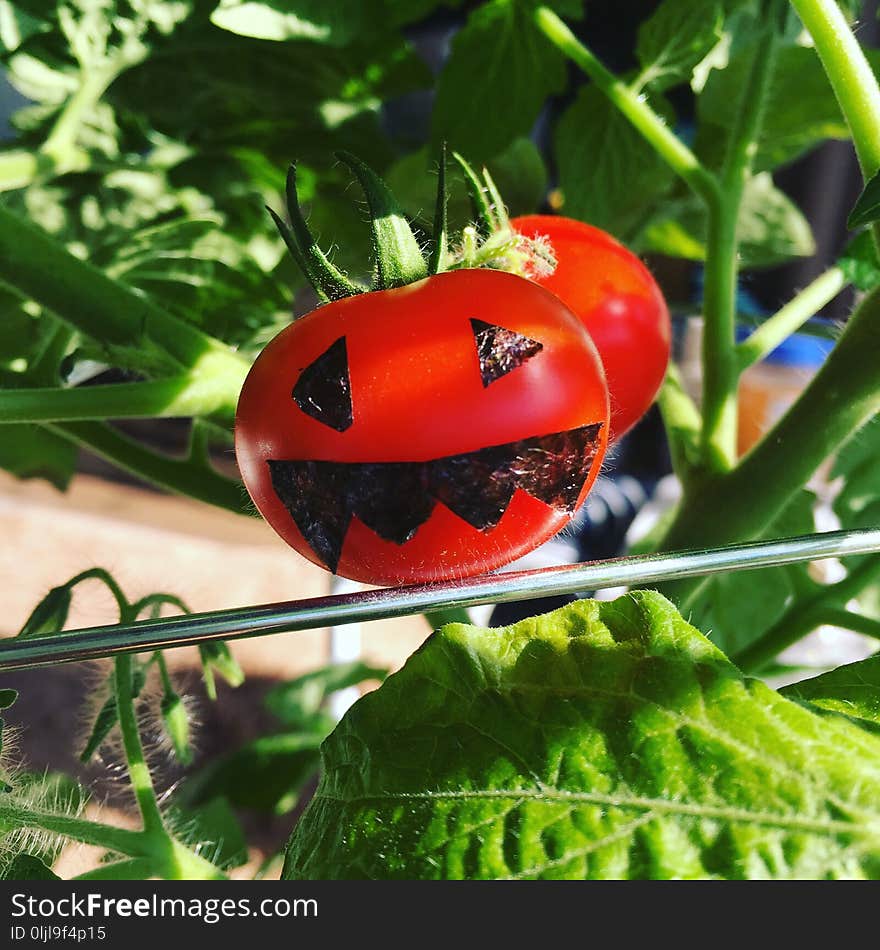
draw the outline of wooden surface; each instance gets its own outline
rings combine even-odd
[[[289,549],[262,520],[242,517],[195,502],[79,475],[66,494],[41,481],[20,481],[0,471],[0,593],[3,605],[0,633],[15,634],[40,598],[52,587],[90,567],[104,567],[113,574],[131,599],[157,591],[173,593],[199,611],[324,595],[330,592],[331,576]],[[231,648],[248,674],[286,679],[328,662],[328,631],[324,630],[272,636],[233,644]],[[429,633],[423,617],[369,623],[361,628],[365,659],[397,669]],[[68,627],[113,623],[116,619],[113,601],[100,584],[90,581],[78,589]],[[195,664],[195,650],[189,648],[167,652],[172,666],[185,669]]]

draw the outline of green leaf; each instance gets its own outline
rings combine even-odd
[[[268,42],[237,36],[194,20],[162,48],[162,52],[122,75],[108,91],[107,98],[118,110],[136,113],[156,131],[197,150],[200,159],[235,149],[254,150],[281,169],[293,158],[327,170],[333,163],[332,151],[344,146],[380,170],[390,158],[390,149],[379,123],[382,100],[427,86],[431,73],[402,39],[393,35],[361,40],[342,49],[306,42]]]
[[[877,171],[867,183],[847,219],[847,226],[851,231],[880,219],[880,171]]]
[[[866,231],[856,236],[846,247],[841,258],[838,262],[847,280],[853,284],[859,290],[867,292],[880,285],[880,259],[872,235]]]
[[[642,70],[640,77],[643,84],[659,89],[664,89],[689,80],[694,69],[712,50],[722,37],[723,11],[720,3],[706,3],[701,0],[664,0],[651,17],[644,21],[639,28],[636,51]]]
[[[37,425],[25,424],[10,424],[3,427],[3,437],[0,441],[0,467],[21,479],[34,478],[43,478],[62,491],[66,489],[75,471],[77,451],[73,444]]]
[[[216,700],[216,688],[214,678],[215,669],[231,687],[236,688],[244,682],[245,674],[231,653],[227,644],[222,641],[213,641],[199,645],[199,651],[206,691],[210,699]]]
[[[322,746],[324,769],[318,791],[293,832],[283,874],[284,878],[785,878],[878,877],[880,869],[880,740],[844,721],[821,718],[740,672],[658,593],[637,592],[612,602],[579,601],[551,614],[496,631],[452,624],[431,638],[382,688],[358,701]]]
[[[504,199],[511,216],[536,212],[547,191],[547,172],[539,150],[530,140],[521,138],[514,141],[502,152],[486,164]],[[431,228],[436,197],[436,155],[423,148],[398,160],[385,175],[385,180],[400,202],[405,212],[422,227]],[[455,163],[450,163],[447,173],[448,205],[447,209],[450,233],[471,222],[470,207],[461,169]]]
[[[417,240],[393,193],[371,168],[350,153],[342,151],[337,153],[337,157],[356,176],[366,198],[373,239],[373,252],[376,269],[375,289],[383,290],[407,285],[428,276],[427,264]]]
[[[33,610],[18,633],[17,638],[26,638],[56,633],[62,631],[67,621],[72,599],[72,592],[70,586],[62,585],[51,589]]]
[[[640,227],[650,209],[662,200],[673,181],[673,173],[602,93],[592,85],[582,89],[557,125],[555,144],[564,214],[581,219],[626,241]]]
[[[55,325],[51,319],[47,319],[41,312],[29,313],[19,296],[0,287],[0,369],[10,370],[14,373],[23,373],[42,351],[49,340]]]
[[[265,696],[265,706],[287,726],[300,729],[311,723],[325,701],[333,692],[353,686],[369,680],[384,680],[388,673],[387,669],[373,667],[357,660],[347,663],[334,664],[308,673],[293,680],[276,685]]]
[[[507,148],[488,162],[487,167],[503,198],[509,214],[513,216],[536,211],[542,203],[547,192],[548,180],[547,171],[540,150],[529,138],[517,138]]]
[[[435,148],[443,141],[476,164],[494,156],[516,138],[529,134],[548,96],[561,92],[566,83],[566,68],[562,56],[535,26],[531,14],[535,4],[530,0],[490,0],[475,9],[453,40],[451,54],[439,78],[432,120],[432,132]]]
[[[43,861],[31,854],[18,854],[0,870],[0,879],[10,881],[17,880],[61,880]]]
[[[166,733],[171,741],[175,755],[182,765],[190,765],[193,760],[193,754],[190,742],[190,734],[188,716],[184,702],[178,694],[173,692],[165,692],[160,704],[160,711]]]
[[[241,866],[248,860],[247,844],[244,833],[228,801],[221,797],[215,797],[197,807],[188,809],[172,809],[169,815],[169,821],[177,836],[223,870]]]
[[[221,0],[220,5],[211,15],[211,22],[216,26],[244,36],[267,40],[308,40],[333,46],[345,46],[360,34],[376,26],[376,4],[359,0],[265,0],[258,2],[235,0]]]
[[[471,219],[479,235],[486,239],[500,227],[500,223],[496,218],[494,212],[494,206],[486,184],[466,159],[459,152],[453,152],[453,157],[463,177],[468,193],[471,209]]]
[[[317,771],[320,759],[318,747],[331,726],[328,724],[326,731],[303,733],[287,733],[261,737],[232,752],[213,759],[186,781],[180,790],[180,801],[189,809],[222,795],[232,806],[279,814],[287,813],[297,804],[302,790]]]
[[[848,664],[813,678],[800,681],[782,689],[781,693],[787,697],[807,704],[818,709],[845,716],[866,728],[876,731],[880,730],[880,656],[875,655],[864,660]]]
[[[740,207],[738,223],[739,253],[742,268],[754,268],[774,266],[796,257],[811,256],[815,251],[815,243],[809,223],[794,203],[774,185],[771,175],[766,172],[755,175],[747,184]],[[640,237],[639,244],[642,249],[693,260],[705,260],[707,222],[705,208],[699,200],[689,197],[665,204],[657,216],[648,223]]]
[[[0,710],[9,708],[16,701],[18,694],[16,690],[12,689],[2,689],[0,692]],[[0,793],[5,793],[11,790],[10,778],[5,769],[0,764]],[[3,729],[5,724],[4,720],[0,717],[0,755],[2,755],[3,749]]]
[[[19,803],[30,809],[64,817],[78,817],[88,801],[88,792],[69,776],[56,772],[38,774],[25,772],[16,774],[11,792],[13,804]],[[36,828],[32,833],[22,833],[25,829],[17,828],[18,833],[6,837],[3,841],[3,848],[0,852],[0,879],[39,879],[46,876],[36,862],[50,869],[60,854],[65,842],[62,836],[48,833]],[[36,877],[25,877],[32,874]]]
[[[737,654],[756,640],[799,600],[819,591],[819,585],[810,577],[808,565],[798,564],[789,566],[723,574],[709,580],[691,609],[690,618],[698,628],[704,630],[721,649],[730,654]],[[803,490],[775,522],[769,525],[763,536],[768,539],[809,534],[817,531],[814,513],[816,498],[811,492]]]
[[[793,44],[778,50],[770,82],[755,162],[756,170],[770,170],[790,162],[826,139],[848,139],[849,131],[815,50]],[[726,137],[739,115],[741,96],[756,48],[753,44],[732,56],[726,69],[712,71],[698,100],[699,129],[697,139],[697,150],[714,165],[720,164]]]
[[[816,251],[815,243],[809,223],[797,207],[783,192],[776,188],[769,173],[756,174],[749,182],[744,193],[738,221],[738,236],[741,243],[741,263],[746,267],[769,266],[797,257],[812,256]]]
[[[832,479],[843,478],[843,485],[834,500],[834,511],[845,528],[869,527],[872,523],[880,504],[880,473],[877,468],[877,454],[880,449],[880,419],[876,418],[847,441],[838,454],[830,475]]]
[[[880,473],[877,466],[877,458],[880,451],[880,418],[876,418],[849,439],[838,454],[828,478],[843,482],[834,498],[833,509],[843,529],[875,527],[880,521]],[[875,568],[857,597],[859,611],[880,620],[880,555],[869,555],[864,557],[849,557],[842,562],[848,571],[857,568],[870,571],[869,563],[873,563]],[[868,244],[873,244],[867,232],[864,236]],[[844,608],[847,604],[839,603],[830,606]]]

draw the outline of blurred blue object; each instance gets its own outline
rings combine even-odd
[[[834,346],[835,341],[830,334],[832,324],[826,321],[814,320],[809,323],[806,329],[824,330],[827,335],[817,335],[817,333],[801,332],[791,335],[765,358],[765,362],[778,365],[793,366],[811,369],[817,369],[824,361]],[[736,331],[737,340],[741,341],[749,336],[753,328],[741,324]]]

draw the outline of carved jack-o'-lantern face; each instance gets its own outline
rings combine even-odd
[[[245,484],[263,516],[288,543],[314,562],[345,576],[371,583],[415,583],[490,571],[528,552],[562,528],[585,497],[599,469],[607,443],[608,396],[601,364],[586,330],[557,298],[526,280],[499,271],[464,270],[445,273],[402,288],[356,296],[325,305],[283,330],[256,360],[242,391],[236,422],[236,453]]]

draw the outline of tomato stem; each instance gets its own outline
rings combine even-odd
[[[210,467],[185,459],[176,459],[153,452],[134,440],[99,422],[82,421],[46,425],[49,430],[96,453],[126,471],[148,482],[239,514],[253,514],[241,484],[220,475]]]
[[[880,167],[880,85],[837,0],[791,0],[791,4],[812,38],[817,53],[823,65],[850,129],[855,149],[865,178],[870,178]]]
[[[164,824],[158,805],[150,773],[145,760],[137,723],[132,692],[132,657],[125,653],[115,660],[114,685],[118,718],[129,776],[143,820],[144,830],[149,833],[164,829]]]
[[[498,228],[499,223],[494,214],[486,186],[481,180],[469,162],[457,152],[453,152],[453,157],[463,172],[470,202],[476,230],[483,239],[487,238]]]
[[[738,345],[737,352],[740,372],[767,356],[786,339],[838,295],[848,284],[841,268],[835,266],[828,269],[802,290],[776,313],[765,321],[745,340]]]
[[[702,418],[698,408],[686,390],[678,368],[674,363],[670,363],[658,398],[658,405],[663,421],[668,441],[673,469],[683,486],[687,487],[694,472],[699,467],[700,453],[700,435],[702,424]]]
[[[438,181],[431,247],[428,263],[428,270],[430,274],[436,274],[442,272],[446,267],[448,255],[448,216],[447,212],[448,194],[446,169],[447,163],[447,149],[444,141],[441,146],[438,167]]]
[[[23,296],[36,302],[79,331],[106,345],[131,345],[136,339],[155,344],[168,358],[169,365],[195,372],[219,375],[229,388],[231,402],[235,399],[248,368],[246,360],[220,341],[168,313],[145,296],[114,280],[88,262],[79,259],[33,224],[0,205],[0,279]]]
[[[40,828],[50,833],[126,855],[144,855],[146,850],[144,846],[145,832],[118,828],[98,822],[18,804],[12,796],[4,795],[0,801],[0,829],[13,828]]]
[[[880,557],[873,556],[866,559],[839,582],[821,587],[813,597],[799,601],[792,606],[758,639],[732,658],[745,672],[757,672],[764,668],[783,650],[794,644],[822,624],[829,623],[875,637],[880,636],[878,623],[848,610],[840,610],[835,605],[844,604],[856,597],[870,584],[874,583],[880,573]]]
[[[709,214],[705,280],[703,347],[703,414],[702,451],[704,464],[710,471],[727,471],[735,464],[737,453],[738,402],[737,397],[740,368],[736,348],[736,298],[739,268],[738,218],[745,189],[750,179],[768,92],[776,57],[778,24],[770,17],[756,47],[748,79],[742,93],[736,121],[731,131],[721,175],[722,198],[709,204]]]
[[[752,450],[731,471],[701,479],[688,494],[686,503],[681,505],[662,545],[669,550],[708,546],[722,538],[729,543],[757,539],[786,507],[823,461],[840,448],[880,410],[880,388],[877,384],[876,366],[880,363],[880,339],[876,330],[880,317],[880,289],[867,295],[850,318],[840,339],[798,400]],[[664,592],[682,606],[704,582],[696,579],[664,586]]]
[[[235,403],[225,379],[219,373],[209,376],[184,375],[140,382],[62,388],[58,387],[10,389],[0,389],[0,424],[58,422],[107,419],[206,416],[215,414],[230,426],[234,417]]]
[[[297,185],[296,163],[290,163],[286,179],[286,198],[290,227],[272,210],[268,209],[284,241],[304,275],[323,301],[339,299],[361,293],[364,289],[352,281],[328,259],[317,243],[306,222],[300,207]]]
[[[378,176],[365,164],[348,152],[337,152],[337,157],[355,175],[363,190],[369,207],[376,272],[376,279],[374,289],[381,290],[404,286],[428,276],[428,267],[418,242],[404,214],[392,192]]]
[[[664,120],[652,109],[644,95],[630,87],[610,72],[550,8],[542,6],[535,10],[534,19],[537,26],[552,44],[579,66],[647,141],[664,161],[707,203],[715,201],[719,194],[719,185],[715,176],[705,168],[694,153],[669,128]]]
[[[866,183],[880,168],[880,85],[863,49],[854,34],[837,0],[791,0],[791,4],[811,36],[817,53],[849,127],[856,153]],[[880,221],[871,226],[875,243],[880,250]]]

